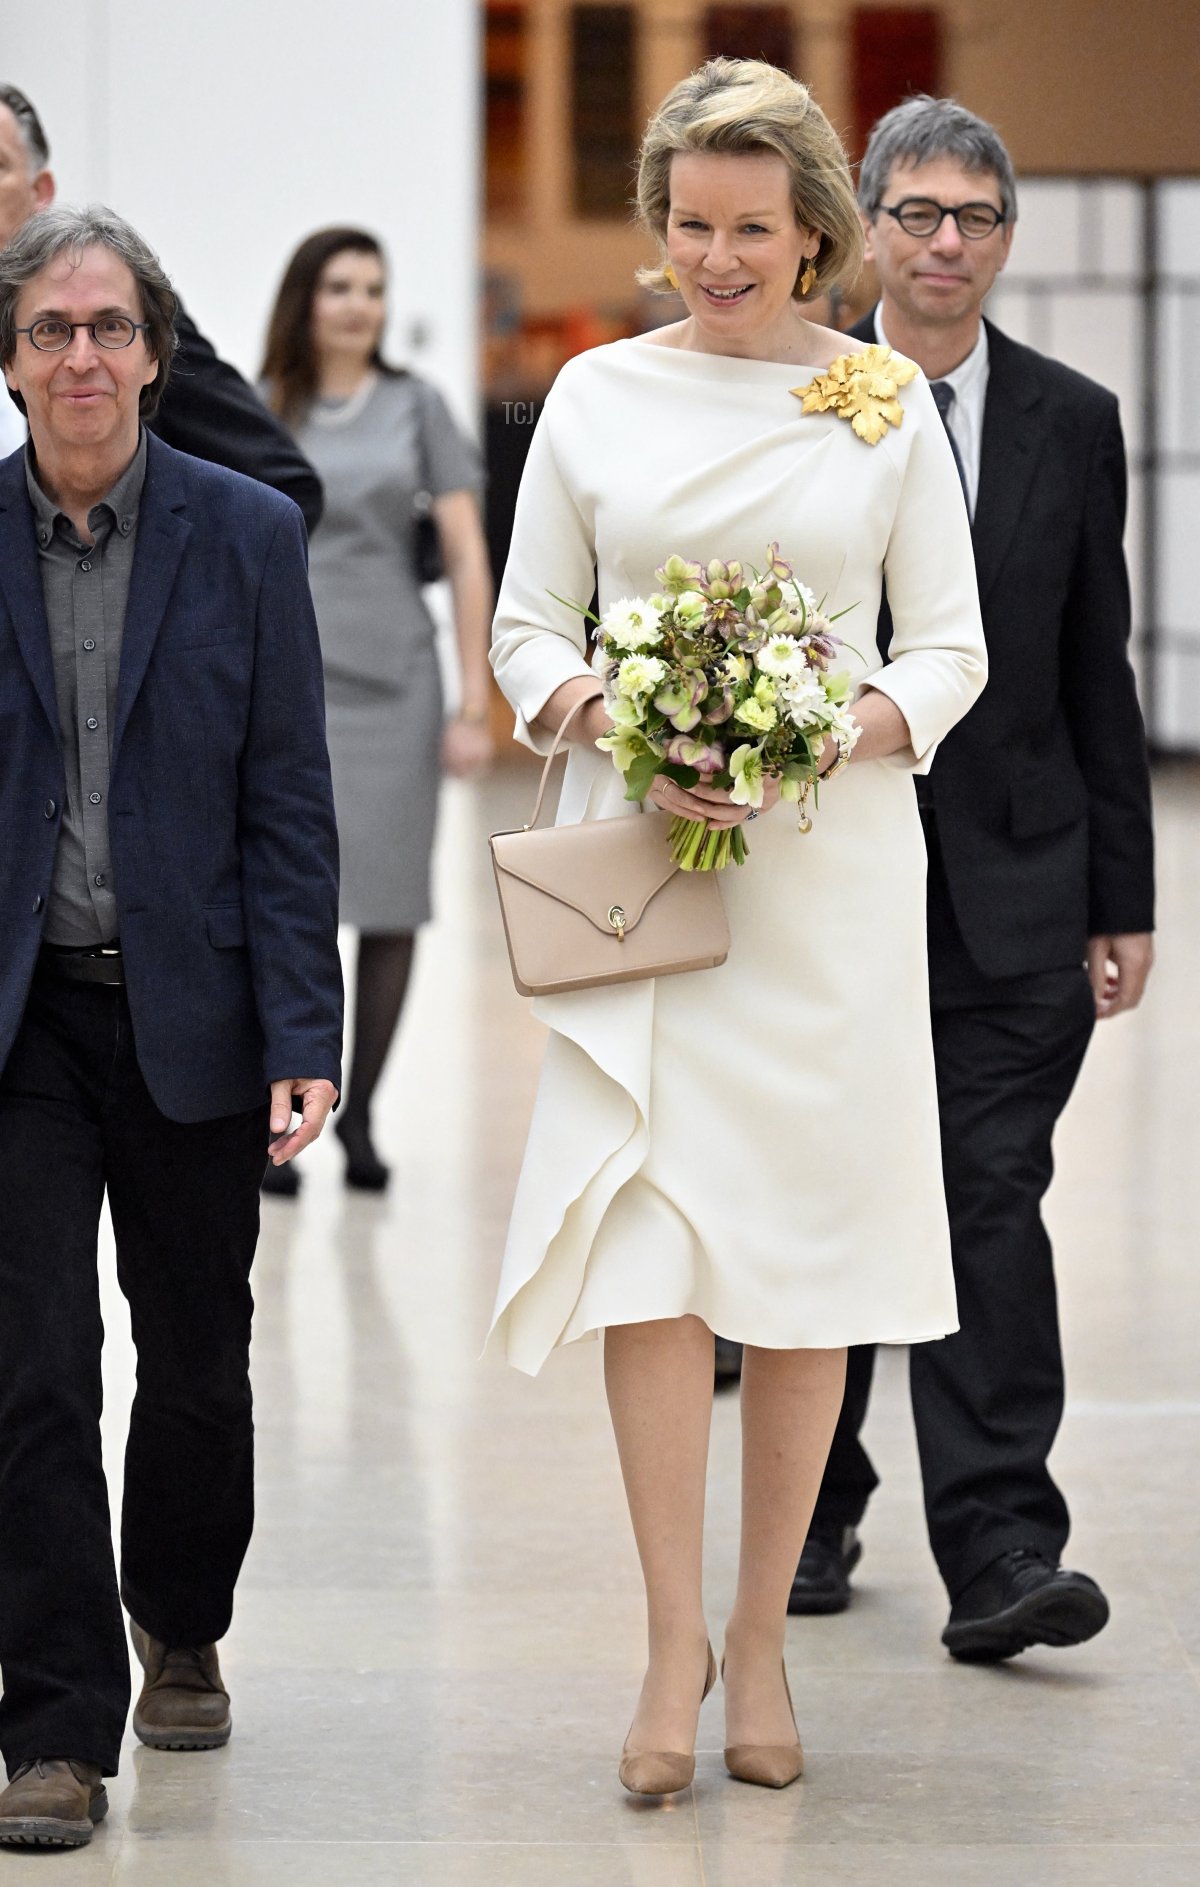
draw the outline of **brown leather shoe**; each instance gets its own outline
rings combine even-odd
[[[81,1847],[90,1841],[95,1826],[107,1813],[108,1801],[99,1766],[69,1759],[40,1759],[19,1765],[8,1786],[0,1796],[0,1844],[36,1847]]]
[[[215,1644],[170,1648],[156,1640],[131,1620],[131,1639],[146,1678],[133,1712],[133,1729],[142,1742],[152,1748],[173,1751],[208,1750],[228,1743],[232,1728],[229,1697],[222,1681]]]

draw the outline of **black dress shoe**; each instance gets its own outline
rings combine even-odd
[[[261,1192],[269,1196],[284,1198],[293,1198],[299,1193],[301,1182],[301,1177],[292,1161],[279,1165],[268,1162],[260,1187]]]
[[[387,1188],[391,1174],[390,1168],[378,1157],[371,1139],[369,1127],[348,1114],[336,1121],[334,1130],[342,1145],[346,1155],[345,1183],[349,1187],[362,1190],[380,1192]]]
[[[1004,1661],[1037,1644],[1063,1648],[1085,1642],[1101,1630],[1109,1618],[1109,1604],[1098,1584],[1084,1574],[1062,1569],[1034,1548],[1014,1548],[986,1567],[955,1601],[941,1640],[953,1657],[962,1662],[986,1663]]]
[[[715,1365],[714,1390],[718,1391],[738,1384],[741,1378],[743,1346],[739,1343],[716,1335],[715,1340]]]
[[[787,1610],[793,1616],[834,1614],[846,1610],[851,1600],[850,1574],[862,1556],[862,1547],[854,1527],[830,1529],[822,1526],[811,1530],[805,1543],[793,1582]]]

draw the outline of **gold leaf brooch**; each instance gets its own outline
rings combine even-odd
[[[856,434],[868,444],[874,445],[884,438],[888,425],[899,429],[904,415],[897,394],[900,387],[909,383],[918,371],[916,364],[883,345],[871,345],[862,352],[844,354],[806,385],[789,390],[801,401],[804,414],[834,410],[838,416],[849,420]]]

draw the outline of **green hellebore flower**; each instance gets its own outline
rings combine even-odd
[[[620,696],[616,696],[607,703],[609,715],[617,727],[641,727],[643,719],[643,712],[636,700]]]
[[[781,583],[791,580],[794,573],[792,564],[780,554],[779,542],[773,540],[767,547],[768,562],[767,572]]]
[[[724,764],[724,752],[719,744],[710,744],[702,740],[693,740],[685,734],[677,734],[668,741],[665,750],[666,758],[673,763],[694,768],[704,776],[710,776],[719,771]]]
[[[661,713],[669,717],[689,706],[694,705],[694,690],[677,681],[668,683],[658,690],[654,697],[653,705]]]
[[[673,606],[676,617],[682,622],[690,624],[702,616],[707,604],[707,598],[699,591],[687,589],[679,593],[674,600]]]
[[[613,731],[598,738],[595,744],[597,748],[610,753],[618,770],[624,774],[628,772],[635,762],[653,750],[643,735],[635,729],[618,726]]]
[[[734,709],[734,692],[732,686],[726,685],[711,689],[705,703],[703,717],[708,725],[719,725],[728,720]]]
[[[669,590],[676,591],[694,586],[703,578],[702,566],[697,562],[690,562],[673,553],[655,573]]]
[[[747,805],[756,809],[761,806],[764,794],[762,753],[759,747],[746,744],[735,749],[729,760],[729,768],[734,780],[730,795],[732,802],[739,805]]]

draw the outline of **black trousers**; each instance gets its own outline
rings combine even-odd
[[[267,1154],[268,1108],[186,1126],[167,1119],[153,1103],[139,1070],[124,990],[76,984],[39,974],[0,1082],[0,1674],[0,1745],[8,1771],[36,1756],[78,1758],[115,1774],[130,1698],[129,1660],[120,1601],[152,1636],[175,1645],[220,1639],[231,1622],[233,1591],[253,1522],[253,1424],[248,1362],[252,1309],[249,1275],[258,1233],[258,1190]],[[126,1453],[119,1594],[100,1441],[102,1328],[97,1271],[97,1226],[106,1189],[115,1233],[120,1286],[130,1305],[138,1375]]]
[[[1032,1545],[1057,1560],[1070,1531],[1066,1504],[1048,1469],[1047,1459],[1062,1416],[1064,1385],[1052,1252],[1040,1211],[1052,1174],[1052,1134],[1077,1078],[1094,1024],[1094,1000],[1083,965],[998,981],[983,977],[966,950],[952,908],[935,834],[930,828],[929,931],[932,1018],[944,1170],[960,1321],[956,1335],[911,1348],[910,1383],[931,1547],[952,1601],[985,1566],[1015,1545]],[[874,1348],[850,1350],[845,1398],[814,1516],[817,1526],[858,1525],[878,1480],[860,1438],[871,1389]]]

